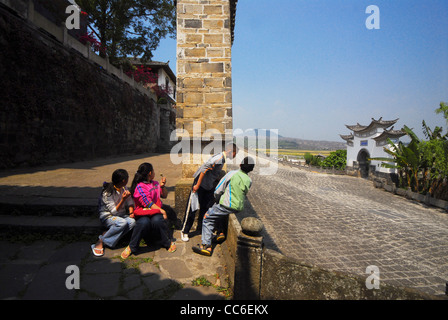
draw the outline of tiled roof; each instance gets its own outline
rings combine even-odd
[[[402,137],[406,135],[407,134],[403,131],[399,130],[394,130],[393,126],[390,130],[384,130],[382,134],[377,137],[373,138],[376,141],[380,141],[385,140],[388,138],[393,139],[397,139]]]
[[[387,128],[395,124],[399,119],[388,121],[386,121],[382,120],[382,116],[379,120],[374,120],[376,119],[372,118],[372,122],[367,126],[360,125],[359,123],[355,125],[345,125],[348,129],[358,133],[365,132],[367,132],[371,130],[376,127],[383,128]]]

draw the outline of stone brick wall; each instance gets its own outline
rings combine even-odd
[[[177,110],[177,127],[184,134],[193,135],[193,121],[201,122],[201,134],[210,129],[215,129],[224,134],[228,130],[232,130],[232,92],[231,69],[231,49],[232,41],[230,0],[203,1],[199,0],[178,0],[177,5],[177,55],[178,59],[177,68],[178,83]]]
[[[145,95],[128,84],[109,74],[101,67],[42,32],[32,25],[0,8],[0,77],[2,81],[0,88],[1,103],[0,116],[0,168],[68,162],[125,154],[132,154],[156,151],[157,143],[160,133],[160,110],[155,101],[156,96]]]
[[[184,154],[183,169],[183,178],[189,178],[209,155],[199,155],[210,141],[219,142],[221,149],[227,139],[232,138],[232,107],[231,50],[233,38],[233,28],[236,4],[236,0],[212,0],[208,1],[196,0],[177,0],[177,113],[176,117],[177,139],[200,140],[201,150],[190,148],[191,153]],[[214,153],[219,152],[213,148]]]

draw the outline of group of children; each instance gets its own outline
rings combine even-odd
[[[132,230],[131,240],[129,244],[121,254],[122,259],[126,259],[129,255],[138,251],[141,239],[148,243],[155,236],[162,246],[167,248],[168,252],[176,252],[176,247],[175,242],[171,241],[170,230],[166,220],[168,219],[167,214],[160,198],[167,198],[166,182],[166,178],[162,178],[160,183],[154,180],[155,175],[155,171],[152,165],[148,163],[143,163],[139,167],[132,182],[130,191],[126,187],[129,177],[127,171],[123,169],[119,169],[113,172],[111,183],[104,183],[102,192],[99,201],[99,215],[101,223],[106,230],[99,238],[97,242],[91,246],[94,256],[100,256],[104,255],[104,246],[113,248],[123,236]]]
[[[123,259],[137,253],[141,239],[148,243],[153,240],[157,241],[170,252],[176,252],[176,244],[173,240],[168,223],[167,209],[161,200],[167,197],[166,178],[162,177],[160,183],[154,180],[155,174],[153,166],[148,163],[143,163],[139,167],[132,182],[130,190],[126,188],[129,177],[125,169],[114,170],[111,183],[104,183],[102,192],[99,201],[99,219],[106,230],[91,247],[94,256],[104,256],[104,246],[114,248],[123,236],[132,231],[130,242],[121,254]],[[194,221],[197,211],[199,211],[198,223],[197,229],[202,231],[202,242],[193,248],[194,252],[202,255],[211,256],[212,252],[212,241],[222,242],[225,238],[225,218],[231,213],[238,213],[243,209],[244,201],[252,183],[248,175],[254,168],[254,160],[247,156],[240,165],[240,169],[229,172],[220,180],[221,174],[226,158],[233,159],[239,150],[235,144],[229,144],[224,152],[214,155],[200,167],[194,175],[194,180],[181,231],[181,239],[185,242],[189,241],[189,233]],[[199,210],[191,204],[192,196],[197,196]],[[217,236],[213,237],[216,230]]]

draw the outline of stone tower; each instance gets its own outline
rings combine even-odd
[[[209,155],[204,154],[202,160],[202,150],[213,141],[215,145],[221,144],[222,147],[228,140],[232,141],[232,89],[231,50],[233,41],[236,7],[237,0],[177,0],[177,114],[176,118],[177,136],[178,141],[184,139],[190,141],[191,148],[189,155],[184,152],[183,171],[183,178],[187,179],[191,177],[198,167]],[[192,181],[183,182],[191,188]],[[176,194],[176,208],[178,208],[178,198]]]
[[[178,139],[187,137],[196,141],[200,140],[202,147],[209,142],[208,137],[213,132],[213,140],[219,139],[225,142],[225,135],[232,136],[232,91],[231,68],[231,50],[233,39],[233,35],[236,0],[213,0],[209,1],[197,0],[177,0],[177,117],[176,121]],[[184,164],[184,177],[191,177],[191,171],[188,164]],[[198,161],[193,161],[197,167]]]

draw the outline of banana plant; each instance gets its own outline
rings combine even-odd
[[[401,173],[404,172],[407,184],[411,189],[418,190],[419,188],[419,184],[418,175],[421,163],[421,158],[418,146],[420,140],[418,138],[412,130],[405,125],[403,129],[411,138],[411,142],[406,146],[400,140],[398,144],[396,144],[390,139],[388,137],[387,141],[391,148],[384,147],[384,151],[388,154],[392,156],[392,158],[383,157],[371,158],[370,160],[382,161],[381,167],[397,169],[401,179]],[[415,188],[413,188],[412,180],[415,180]]]

